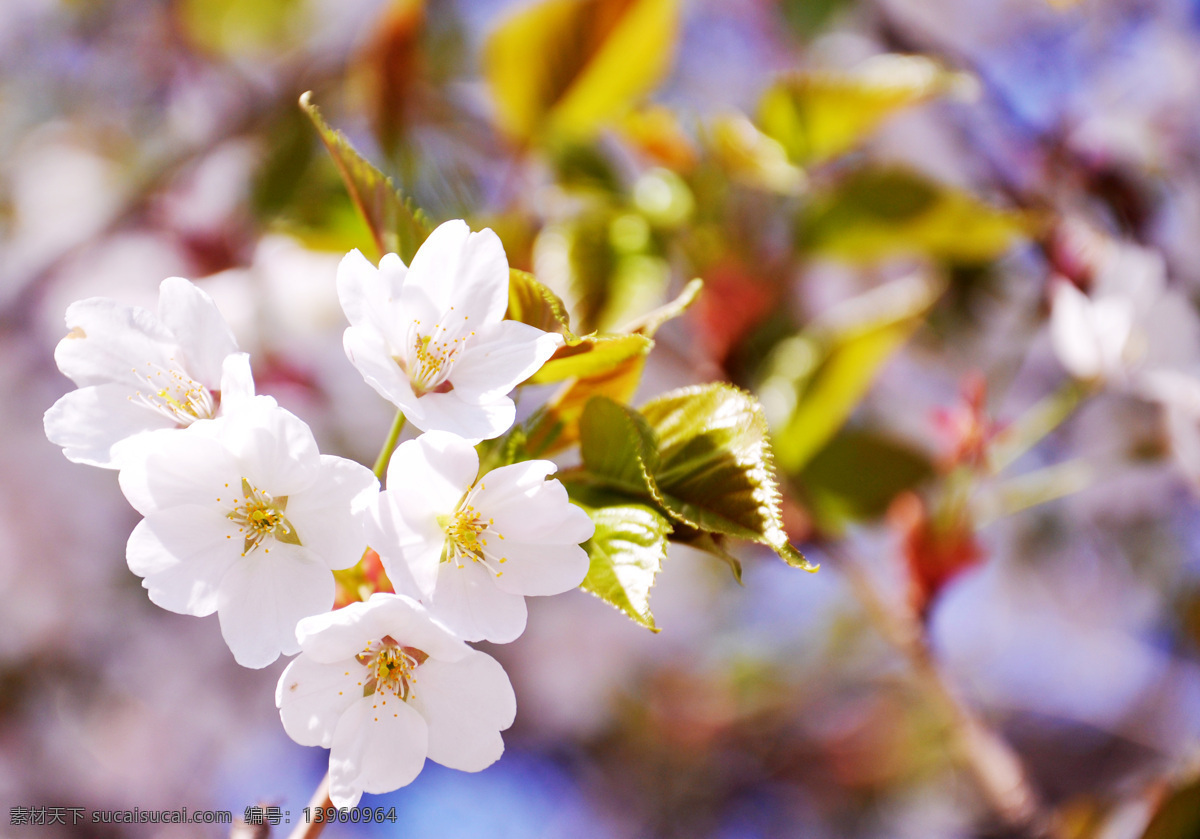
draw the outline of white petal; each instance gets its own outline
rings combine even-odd
[[[443,550],[445,535],[433,514],[419,517],[410,511],[405,513],[391,500],[392,492],[383,492],[367,514],[364,523],[365,534],[369,545],[377,552],[395,591],[418,598],[427,597],[436,585],[437,570]]]
[[[527,596],[542,596],[559,594],[577,587],[587,574],[590,562],[587,553],[577,545],[547,544],[532,544],[490,540],[484,554],[503,573],[495,579],[495,584],[504,591]]]
[[[363,698],[363,676],[366,672],[363,665],[351,658],[341,662],[327,663],[318,662],[302,653],[289,664],[281,676],[276,689],[276,704],[285,730],[292,739],[302,745],[330,748],[338,721],[351,704]]]
[[[338,807],[356,806],[362,792],[382,793],[394,790],[411,783],[424,767],[428,737],[425,721],[418,712],[404,702],[395,701],[384,708],[373,708],[371,698],[364,698],[350,707],[341,717],[334,734],[329,763],[330,793],[333,804]]]
[[[337,269],[337,290],[339,301],[348,321],[354,326],[367,326],[386,335],[387,312],[396,304],[407,270],[402,261],[394,254],[385,255],[376,269],[358,250],[354,249],[343,258]]]
[[[256,396],[224,416],[220,430],[220,440],[239,462],[244,477],[257,488],[276,496],[290,496],[310,488],[320,473],[321,463],[316,441],[308,425],[290,412],[278,406],[271,397]]]
[[[71,333],[59,342],[54,353],[59,369],[81,387],[113,381],[123,381],[135,385],[140,381],[132,370],[149,364],[168,367],[176,346],[174,337],[150,311],[137,307],[123,306],[112,300],[103,298],[92,298],[72,303],[66,311],[66,324]]]
[[[432,658],[418,668],[414,685],[414,703],[425,717],[428,728],[428,758],[448,767],[464,771],[480,771],[495,762],[502,755],[504,744],[499,732],[510,727],[515,717],[516,701],[510,681],[498,661],[481,652],[475,651],[469,657],[453,664]]]
[[[210,436],[223,420],[196,422],[186,430],[160,430],[136,438],[136,445],[122,447],[119,480],[122,491],[131,505],[144,515],[156,510],[185,504],[208,505],[225,504],[242,497],[241,473],[235,460],[218,441]]]
[[[430,432],[400,445],[393,454],[387,473],[389,489],[380,495],[380,503],[369,523],[371,545],[380,555],[389,574],[396,570],[402,580],[410,576],[423,598],[428,596],[434,588],[445,536],[438,519],[452,514],[477,475],[479,463],[477,453],[467,441],[446,432]]]
[[[479,324],[498,322],[503,317],[508,305],[509,267],[502,243],[490,228],[473,234],[462,220],[447,221],[434,230],[418,250],[412,261],[406,282],[422,289],[435,304],[442,316],[448,315],[452,305],[455,313],[465,316]]]
[[[1072,376],[1085,380],[1093,379],[1100,375],[1103,367],[1100,344],[1091,310],[1091,301],[1071,283],[1059,280],[1055,285],[1052,295],[1052,304],[1050,324],[1052,344],[1059,361]]]
[[[448,630],[434,621],[427,610],[414,600],[400,595],[376,593],[366,602],[354,603],[333,612],[315,615],[300,622],[297,628],[297,635],[303,651],[318,661],[331,663],[355,656],[371,642],[389,635],[404,645],[415,647],[441,659],[456,661],[469,654],[470,648]]]
[[[427,432],[437,430],[455,434],[474,444],[484,439],[492,439],[502,434],[512,426],[516,414],[514,402],[506,396],[498,396],[494,400],[482,403],[466,402],[455,390],[444,393],[428,393],[418,399],[421,414],[405,414],[414,425]]]
[[[483,477],[475,497],[476,507],[494,521],[492,529],[509,539],[521,542],[557,544],[580,544],[593,536],[594,524],[582,509],[570,503],[565,489],[558,480],[543,478],[555,469],[555,465],[547,461],[530,461],[497,468]]]
[[[369,385],[381,396],[403,410],[407,419],[415,423],[421,412],[417,406],[417,399],[403,370],[391,355],[391,349],[380,335],[363,327],[349,327],[343,335],[343,345],[348,358]]]
[[[304,548],[294,545],[275,543],[270,548],[260,547],[231,566],[221,582],[218,598],[218,612],[223,637],[240,665],[253,668],[265,667],[282,654],[290,655],[300,650],[295,627],[302,618],[329,610],[334,602],[335,587],[332,571]]]
[[[173,612],[202,616],[210,614],[217,609],[220,584],[227,571],[240,557],[242,546],[233,523],[212,507],[188,505],[151,513],[133,529],[127,544],[126,556],[130,571],[140,576],[152,602]]]
[[[450,377],[456,391],[464,401],[490,401],[496,397],[507,394],[518,384],[540,369],[562,343],[562,336],[544,332],[527,324],[506,320],[482,328],[466,346],[461,359],[456,362]]]
[[[352,567],[360,560],[367,546],[363,525],[363,516],[369,503],[378,492],[378,483],[372,471],[354,461],[323,454],[320,458],[320,471],[317,479],[307,490],[289,496],[285,514],[295,528],[302,544],[335,570]]]
[[[493,573],[477,562],[465,562],[461,568],[453,563],[444,563],[440,566],[437,586],[428,607],[432,615],[465,641],[487,640],[497,643],[508,643],[518,638],[525,629],[527,610],[522,596],[503,591],[496,586]]]
[[[222,414],[231,412],[244,405],[245,401],[255,397],[255,386],[251,370],[249,354],[240,352],[227,355],[223,362],[220,383],[220,404],[219,409]]]
[[[223,361],[229,354],[237,352],[237,345],[231,330],[209,295],[187,280],[179,277],[172,277],[161,282],[158,309],[159,319],[174,335],[187,360],[179,359],[192,378],[211,389],[220,387]]]
[[[174,428],[176,424],[163,415],[130,398],[133,390],[126,384],[109,383],[81,388],[63,395],[44,415],[44,428],[47,438],[64,449],[64,455],[71,461],[107,468],[119,468],[112,447],[125,439],[149,430]]]

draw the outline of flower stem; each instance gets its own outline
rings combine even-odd
[[[329,777],[327,773],[317,787],[307,807],[310,813],[318,809],[323,810],[332,806],[329,791]],[[306,823],[302,820],[291,833],[288,839],[314,839],[320,835],[328,821],[322,819],[321,821],[311,820]]]
[[[388,436],[384,443],[374,464],[373,471],[376,477],[382,482],[393,451],[406,422],[406,418],[402,411],[398,411]]]

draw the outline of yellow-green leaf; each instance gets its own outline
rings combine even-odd
[[[840,305],[802,334],[779,343],[766,365],[767,372],[760,389],[765,402],[774,408],[775,452],[781,468],[790,475],[799,472],[839,430],[866,393],[882,366],[924,320],[924,316],[943,291],[943,284],[916,274],[890,283]]]
[[[679,0],[545,0],[512,15],[489,37],[484,56],[485,73],[497,105],[497,115],[503,131],[520,141],[586,138],[624,114],[636,101],[654,88],[671,65],[678,28]]]
[[[580,587],[623,612],[638,624],[657,632],[649,602],[650,592],[667,553],[667,537],[672,528],[668,520],[649,506],[598,493],[573,496],[573,500],[586,510],[595,524],[595,534],[583,546],[590,559],[589,572]]]
[[[799,246],[805,250],[853,262],[866,263],[897,254],[922,254],[945,260],[970,263],[990,261],[1002,255],[1020,238],[1032,232],[1033,220],[1025,214],[990,206],[965,191],[940,185],[914,172],[901,168],[866,169],[855,171],[850,177],[815,199],[800,219]]]
[[[658,441],[644,417],[637,411],[603,396],[597,396],[588,401],[579,423],[581,455],[587,474],[603,482],[606,486],[648,499],[659,500],[653,476],[659,465]]]
[[[434,227],[425,213],[400,194],[393,182],[357,152],[343,133],[330,128],[311,99],[311,91],[300,96],[300,106],[313,122],[321,139],[332,157],[355,204],[371,231],[378,254],[398,253],[405,263],[410,263],[418,248]]]
[[[574,341],[575,337],[569,327],[569,317],[562,301],[555,293],[536,279],[532,274],[516,269],[510,269],[509,300],[506,318],[528,324],[547,332],[558,332],[564,334],[569,342]]]
[[[589,335],[579,339],[577,343],[561,347],[528,381],[532,384],[545,384],[563,381],[573,378],[584,378],[598,376],[613,371],[631,358],[647,355],[653,346],[653,340],[641,334]]]
[[[878,55],[849,72],[816,72],[797,74],[782,79],[764,93],[759,108],[759,124],[765,133],[779,142],[794,162],[808,167],[849,150],[867,138],[883,120],[897,111],[954,90],[963,90],[971,86],[970,77],[945,71],[935,62],[920,55]]]
[[[659,466],[651,471],[665,510],[676,520],[694,529],[763,543],[775,549],[785,561],[810,568],[800,553],[790,546],[782,526],[780,500],[766,422],[760,406],[751,395],[730,385],[720,383],[681,389],[658,397],[640,409],[658,439]]]

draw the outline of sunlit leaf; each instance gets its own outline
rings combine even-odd
[[[603,396],[596,396],[587,403],[579,423],[581,455],[584,467],[590,475],[603,481],[604,485],[639,496],[658,500],[658,493],[653,476],[659,465],[658,441],[644,417],[637,411]]]
[[[619,367],[631,358],[647,355],[653,346],[653,341],[642,334],[589,335],[579,339],[578,343],[561,347],[528,381],[532,384],[547,384],[574,378],[585,378],[603,375]]]
[[[704,552],[719,559],[727,565],[738,583],[742,585],[742,566],[740,560],[725,548],[726,537],[721,534],[698,531],[682,526],[676,526],[675,531],[671,537],[671,541],[678,542]]]
[[[581,587],[623,612],[639,624],[657,632],[649,601],[650,591],[666,557],[668,536],[672,525],[652,507],[586,489],[572,493],[572,499],[586,510],[595,524],[595,535],[583,545],[590,558],[589,571]]]
[[[789,546],[781,521],[780,497],[775,478],[767,425],[760,406],[752,396],[728,384],[713,384],[674,391],[654,399],[639,409],[657,436],[660,464],[652,471],[664,507],[673,518],[695,529],[768,544],[789,562],[807,565],[800,554]]]
[[[806,186],[807,179],[802,169],[790,161],[782,144],[761,131],[740,113],[716,117],[711,125],[710,138],[713,155],[733,180],[756,189],[787,195],[797,194]]]
[[[240,0],[180,0],[178,11],[183,28],[194,42],[206,50],[229,54],[252,54],[276,51],[294,44],[302,37],[306,26],[305,3],[301,0],[257,0],[251,3]]]
[[[683,314],[698,298],[704,287],[704,281],[698,278],[693,278],[674,299],[626,324],[621,331],[633,333],[638,333],[647,337],[652,337],[663,324]]]
[[[849,150],[867,138],[882,121],[895,112],[956,89],[961,90],[970,84],[969,77],[946,71],[929,58],[911,55],[878,55],[849,72],[817,72],[796,74],[780,80],[764,94],[759,107],[759,124],[765,133],[779,142],[794,162],[809,166]]]
[[[547,332],[562,332],[570,342],[575,338],[569,327],[569,318],[564,304],[558,296],[529,273],[515,269],[510,269],[509,300],[506,318],[528,324]]]
[[[867,392],[882,366],[922,323],[925,315],[941,293],[943,286],[932,280],[915,275],[888,284],[838,306],[800,335],[784,341],[773,351],[760,391],[769,406],[784,405],[787,410],[773,409],[775,452],[781,469],[790,474],[798,473],[839,430]]]
[[[566,383],[548,403],[529,432],[529,449],[541,456],[566,448],[579,440],[579,421],[589,400],[596,396],[604,396],[620,403],[628,403],[638,387],[645,365],[645,355],[636,355],[626,359],[608,372]]]
[[[826,193],[815,196],[812,204],[800,220],[799,246],[806,250],[853,262],[870,262],[896,254],[925,254],[940,259],[963,262],[985,262],[1001,256],[1020,238],[1031,233],[1033,221],[1024,214],[987,205],[967,192],[939,185],[914,172],[902,168],[868,169],[861,169]]]
[[[300,105],[311,119],[343,178],[347,189],[371,231],[379,254],[396,253],[407,263],[411,261],[417,249],[434,227],[423,211],[415,207],[411,201],[401,196],[392,182],[355,150],[343,133],[330,128],[312,101],[310,92],[301,96]]]
[[[678,27],[678,0],[544,0],[509,17],[488,39],[484,56],[485,73],[497,105],[497,114],[501,127],[516,140],[586,138],[619,117],[657,84],[671,64]]]

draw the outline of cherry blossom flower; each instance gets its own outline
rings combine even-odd
[[[527,614],[524,595],[556,595],[579,585],[588,572],[589,558],[579,544],[592,536],[595,527],[585,511],[569,502],[565,488],[556,480],[545,480],[557,467],[549,461],[530,461],[501,467],[477,479],[479,460],[470,443],[447,432],[430,432],[399,445],[389,464],[387,490],[379,495],[366,520],[367,539],[379,555],[396,590],[413,594],[456,634],[470,642],[484,639],[503,644],[513,640],[524,630]]]
[[[67,336],[56,346],[55,357],[59,369],[79,387],[63,396],[44,415],[46,437],[63,448],[68,460],[108,468],[119,468],[121,444],[148,431],[187,427],[198,421],[215,417],[234,402],[254,396],[254,386],[247,354],[238,352],[232,333],[209,296],[184,278],[172,277],[161,282],[157,315],[141,308],[125,306],[107,298],[90,298],[73,303],[66,311]]]
[[[296,627],[301,653],[284,671],[277,686],[276,701],[286,733],[299,744],[330,748],[329,787],[332,804],[340,808],[357,806],[363,792],[384,793],[409,784],[420,773],[426,758],[461,771],[481,771],[499,758],[505,748],[500,733],[512,724],[517,707],[508,675],[492,657],[471,648],[431,617],[422,605],[403,595],[376,593],[366,602],[355,602],[340,610],[306,618]]]
[[[1156,371],[1187,368],[1200,357],[1200,325],[1182,293],[1168,287],[1165,262],[1159,252],[1127,243],[1101,239],[1091,245],[1090,261],[1094,264],[1088,295],[1065,279],[1055,278],[1051,290],[1051,341],[1061,364],[1073,377],[1087,381],[1100,381],[1139,392],[1147,375]]]
[[[489,229],[473,234],[462,220],[441,224],[420,248],[407,268],[396,254],[385,255],[376,269],[355,249],[339,265],[337,280],[339,299],[350,324],[343,337],[346,353],[370,386],[403,411],[407,419],[422,430],[446,430],[475,441],[497,437],[513,424],[516,408],[507,393],[542,366],[560,344],[562,337],[504,317],[508,303],[509,267],[500,239]]]
[[[129,568],[141,577],[153,603],[171,611],[200,616],[218,612],[222,634],[240,665],[263,668],[280,655],[298,651],[294,629],[300,619],[332,608],[336,585],[331,571],[354,566],[366,548],[361,515],[379,487],[371,471],[352,461],[319,453],[309,426],[266,396],[247,399],[238,409],[212,421],[194,424],[186,433],[162,431],[147,435],[120,470],[119,481],[127,500],[145,517],[132,532],[126,549]]]

